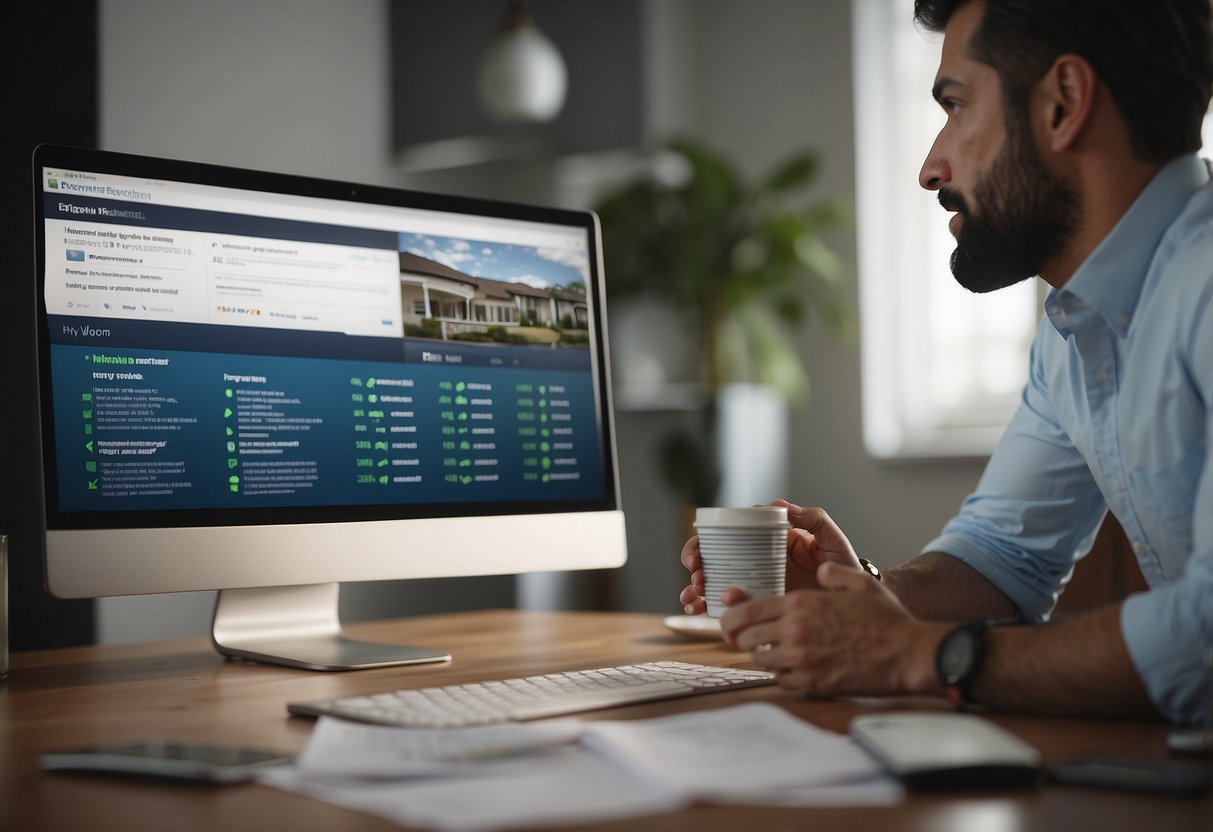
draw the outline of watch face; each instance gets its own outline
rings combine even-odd
[[[938,669],[944,684],[954,684],[965,677],[972,669],[978,654],[978,635],[967,629],[958,629],[949,634],[940,646],[938,654]]]

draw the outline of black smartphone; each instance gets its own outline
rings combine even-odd
[[[1205,766],[1193,763],[1112,756],[1088,756],[1060,764],[1048,771],[1047,776],[1050,781],[1058,783],[1177,796],[1199,796],[1207,793],[1210,788],[1210,772]]]
[[[43,770],[145,776],[221,784],[250,780],[260,769],[290,762],[290,756],[277,752],[258,749],[156,740],[97,746],[75,750],[42,754],[40,760]]]

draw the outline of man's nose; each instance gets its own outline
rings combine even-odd
[[[950,166],[941,150],[939,137],[937,137],[923,164],[919,174],[919,183],[922,188],[933,191],[938,190],[951,182],[951,173]]]

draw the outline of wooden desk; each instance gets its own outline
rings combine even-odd
[[[306,743],[312,722],[287,716],[285,701],[454,683],[658,659],[737,665],[747,658],[716,643],[686,641],[664,631],[657,615],[613,613],[531,613],[487,611],[357,625],[350,629],[363,638],[448,648],[455,654],[453,663],[332,674],[223,662],[201,638],[135,645],[68,649],[14,654],[9,679],[0,683],[0,830],[37,830],[383,830],[397,828],[386,821],[253,784],[216,788],[40,772],[38,754],[95,743],[150,738],[238,743],[297,751]],[[683,812],[595,827],[604,829],[693,830],[697,832],[807,828],[820,832],[874,829],[974,832],[1024,830],[1213,830],[1213,798],[1175,799],[1044,785],[1034,789],[936,795],[914,794],[896,808],[834,809],[765,809],[699,806]],[[1041,749],[1047,764],[1094,752],[1165,758],[1166,724],[1058,719],[993,714],[993,719]],[[758,700],[775,702],[821,727],[844,732],[851,716],[866,710],[940,705],[922,701],[813,701],[767,687],[597,712],[586,718],[637,718]]]

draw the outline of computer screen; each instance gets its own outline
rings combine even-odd
[[[284,662],[314,667],[391,663],[382,650],[351,647],[336,621],[336,584],[344,581],[494,574],[619,566],[626,556],[616,477],[598,225],[593,213],[493,202],[130,155],[42,145],[34,156],[42,468],[48,586],[55,595],[72,598],[220,588],[213,635],[220,652],[270,660],[320,633],[310,658]]]

